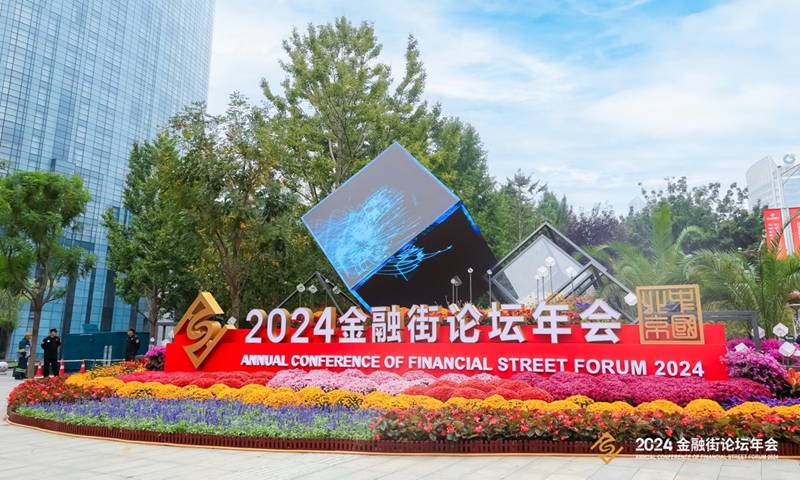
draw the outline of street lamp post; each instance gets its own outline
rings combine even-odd
[[[547,298],[545,291],[546,287],[545,282],[545,278],[547,277],[548,273],[548,269],[543,266],[540,266],[537,270],[537,272],[542,279],[542,297],[545,302]]]
[[[470,294],[469,296],[470,300],[470,304],[474,303],[473,302],[472,289],[472,276],[473,270],[471,267],[467,269],[469,276],[469,284]]]
[[[574,280],[577,273],[577,272],[574,267],[570,266],[566,269],[566,273],[570,276],[570,295],[574,296]]]
[[[545,264],[547,265],[549,271],[550,283],[551,287],[550,294],[553,295],[554,291],[552,269],[556,264],[555,260],[552,256],[548,256],[545,260]]]
[[[493,301],[491,289],[492,285],[491,277],[492,273],[492,270],[488,269],[490,270],[487,270],[487,275],[489,287],[489,300],[491,305],[492,299]]]

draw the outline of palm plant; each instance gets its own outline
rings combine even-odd
[[[681,246],[689,235],[702,232],[697,227],[691,226],[687,227],[678,234],[677,238],[673,237],[673,228],[669,204],[662,204],[653,214],[653,228],[648,247],[646,251],[639,247],[617,242],[588,249],[588,253],[609,267],[618,280],[632,290],[639,286],[647,286],[681,284],[688,283],[683,273],[683,265],[687,258]],[[601,288],[598,294],[605,298],[615,298],[623,292],[610,282]]]
[[[758,312],[760,326],[769,334],[777,323],[792,324],[792,311],[787,302],[789,295],[800,287],[800,256],[781,257],[778,252],[777,244],[766,244],[762,243],[756,252],[721,252],[713,250],[703,250],[698,252],[684,264],[684,273],[687,278],[701,285],[702,295],[707,308],[722,310],[754,310]]]

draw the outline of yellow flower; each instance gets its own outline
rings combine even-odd
[[[454,405],[462,408],[467,409],[479,408],[483,406],[483,401],[476,399],[466,399],[462,397],[452,397],[444,403],[445,406],[449,406]]]
[[[527,400],[523,402],[523,409],[527,411],[543,410],[547,408],[548,404],[546,401],[540,400]]]
[[[768,406],[759,402],[745,402],[730,409],[726,413],[727,416],[742,415],[762,415],[769,414],[772,409]]]
[[[683,409],[672,402],[665,400],[657,400],[650,402],[645,402],[635,407],[634,412],[639,414],[646,413],[653,413],[657,411],[660,411],[664,413],[682,413]]]
[[[582,395],[574,395],[567,398],[566,401],[570,401],[578,405],[579,407],[584,408],[593,403],[594,403],[594,400],[586,396]]]
[[[366,395],[362,401],[361,406],[362,409],[385,409],[387,404],[392,397],[388,393],[380,391],[373,391]]]
[[[565,411],[576,410],[580,408],[577,404],[571,401],[567,400],[559,400],[548,403],[546,409],[552,411]]]
[[[490,408],[498,408],[504,406],[506,402],[505,398],[499,395],[492,395],[481,402],[483,406]]]
[[[282,387],[272,392],[265,400],[263,404],[274,407],[280,407],[296,405],[296,394],[290,389]]]
[[[274,393],[274,389],[262,386],[261,388],[252,388],[248,389],[243,387],[238,394],[237,399],[242,402],[248,404],[261,404],[265,403],[270,395]]]
[[[216,398],[223,400],[236,400],[241,392],[240,389],[231,388],[226,386],[226,388],[219,390],[216,395]]]
[[[512,400],[508,400],[501,406],[510,410],[513,410],[518,407],[521,409],[525,408],[524,407],[524,401],[517,399],[510,399]]]
[[[327,393],[327,398],[330,405],[342,406],[350,408],[357,408],[361,405],[365,398],[364,395],[357,393],[339,389],[335,389]]]
[[[688,403],[683,409],[683,412],[694,417],[703,417],[721,414],[725,413],[724,408],[714,401],[709,399],[696,399]]]
[[[88,373],[76,373],[78,374],[73,374],[68,377],[65,382],[67,384],[79,386],[83,386],[87,385],[92,378]]]
[[[777,413],[785,417],[793,418],[796,416],[800,416],[800,404],[789,406],[778,406],[773,408],[773,412]]]
[[[219,392],[226,389],[231,388],[224,384],[217,383],[208,388],[208,389],[213,395],[217,396]]]
[[[198,400],[202,400],[211,399],[215,397],[209,390],[201,388],[195,385],[188,385],[182,389],[182,394],[185,399]]]
[[[121,387],[126,384],[121,380],[110,377],[99,377],[88,381],[83,385],[86,386],[102,388],[110,388],[114,391],[118,390]]]
[[[155,393],[155,385],[161,386],[161,384],[153,382],[142,383],[137,381],[128,382],[117,390],[116,394],[121,397],[140,398],[149,397],[153,397]]]

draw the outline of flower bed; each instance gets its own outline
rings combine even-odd
[[[33,418],[59,421],[72,424],[164,432],[197,433],[223,435],[239,435],[256,437],[369,439],[372,434],[369,424],[378,412],[344,407],[284,407],[280,408],[220,400],[161,400],[153,398],[122,398],[116,397],[100,402],[88,402],[84,401],[72,403],[58,402],[20,407],[16,413]]]
[[[774,439],[784,444],[800,444],[800,406],[791,399],[776,401],[765,386],[742,378],[716,382],[695,379],[619,376],[594,377],[578,374],[557,374],[548,378],[523,373],[508,381],[486,374],[471,376],[450,374],[437,378],[423,372],[409,372],[403,375],[380,371],[367,375],[354,369],[343,372],[288,370],[277,373],[170,373],[143,370],[141,364],[104,367],[68,377],[23,382],[8,399],[15,418],[59,428],[113,428],[138,437],[146,433],[198,435],[213,443],[232,436],[257,438],[310,439],[324,438],[355,442],[379,442],[381,446],[352,443],[353,448],[392,450],[398,442],[407,442],[427,451],[443,441],[461,443],[502,442],[503,452],[523,448],[554,442],[582,445],[607,432],[622,442],[644,437],[683,439],[702,437]]]

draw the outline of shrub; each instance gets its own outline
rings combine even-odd
[[[144,356],[146,360],[145,367],[148,371],[163,371],[165,364],[166,347],[162,346],[151,346]]]
[[[727,365],[728,374],[732,377],[736,377],[748,379],[761,383],[767,387],[774,396],[776,394],[786,387],[786,378],[787,372],[786,368],[777,361],[772,355],[749,350],[740,352],[732,351],[726,354],[723,359]]]
[[[27,380],[15,387],[10,394],[7,400],[8,406],[12,411],[21,406],[57,402],[72,403],[81,400],[103,399],[114,395],[113,391],[108,387],[80,386],[66,383],[64,377],[54,376]]]

